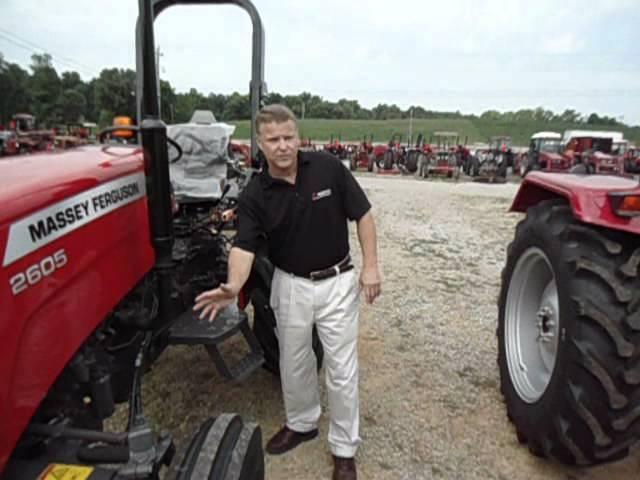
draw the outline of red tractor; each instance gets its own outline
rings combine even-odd
[[[459,178],[461,168],[459,164],[459,160],[457,155],[460,136],[455,132],[434,132],[428,145],[428,149],[423,146],[423,151],[418,160],[418,172],[420,176],[426,178],[433,175],[440,176],[445,176],[449,178]]]
[[[29,114],[22,113],[13,115],[9,125],[9,130],[14,131],[16,135],[19,153],[26,153],[49,150],[53,148],[55,132],[51,130],[37,128],[36,120],[34,116]]]
[[[353,171],[360,169],[365,169],[369,172],[373,171],[374,160],[373,153],[374,149],[373,144],[373,135],[371,134],[368,138],[364,136],[362,141],[355,149],[350,156],[350,169]]]
[[[331,133],[330,142],[324,145],[324,150],[330,153],[335,156],[341,160],[347,159],[347,153],[345,145],[341,143],[341,139],[340,136],[335,136]]]
[[[229,217],[211,214],[225,205],[223,196],[206,205],[202,200],[177,206],[172,198],[169,171],[169,158],[167,130],[159,111],[153,28],[156,17],[169,6],[194,3],[190,0],[140,1],[136,35],[139,125],[118,125],[101,132],[100,139],[117,129],[133,132],[138,143],[89,145],[59,153],[54,163],[48,155],[17,156],[0,161],[0,256],[2,260],[0,296],[0,338],[4,339],[0,359],[0,479],[9,480],[66,478],[98,480],[159,479],[174,456],[175,448],[170,433],[154,429],[144,415],[141,388],[142,376],[170,344],[203,345],[224,377],[240,380],[265,363],[277,369],[277,339],[265,308],[255,314],[253,332],[243,311],[229,307],[212,323],[199,321],[192,309],[193,297],[226,277],[225,247],[228,241],[215,221]],[[215,418],[204,419],[174,471],[176,480],[211,478],[264,479],[264,465],[260,428],[237,415],[217,412]],[[263,32],[260,17],[250,0],[233,0],[250,14],[253,25],[253,63],[250,93],[253,125],[263,89]],[[243,336],[249,346],[246,356],[231,366],[221,354],[218,345],[233,335]],[[268,265],[256,261],[247,298],[268,297]],[[129,416],[124,432],[104,431],[104,421],[113,414],[117,403],[128,402]],[[263,352],[264,334],[274,349]],[[252,153],[255,157],[258,148],[252,130]],[[227,1],[213,0],[197,2],[219,4]],[[183,152],[176,143],[177,157]]]
[[[522,178],[533,169],[540,169],[541,165],[549,166],[558,165],[564,161],[561,155],[562,145],[562,134],[556,132],[544,131],[532,134],[528,151],[520,155],[516,159],[516,169]]]
[[[0,156],[10,155],[14,155],[19,152],[19,148],[17,136],[15,132],[10,130],[0,130]]]
[[[398,167],[404,163],[406,153],[406,149],[402,144],[402,136],[398,133],[394,133],[389,141],[387,145],[379,145],[373,148],[373,157],[378,173],[399,173]]]
[[[301,138],[300,145],[300,150],[307,151],[316,151],[316,147],[314,143],[311,138]]]
[[[525,174],[532,170],[540,170],[550,172],[567,172],[575,166],[580,165],[582,169],[591,173],[608,174],[624,174],[624,156],[616,153],[613,148],[614,143],[622,141],[622,133],[616,132],[570,130],[564,132],[560,148],[555,152],[556,142],[549,143],[550,151],[541,153],[538,157],[530,157],[524,169]]]
[[[489,139],[489,144],[488,148],[476,152],[476,155],[467,162],[469,174],[474,177],[472,181],[490,183],[505,183],[509,167],[513,168],[514,164],[514,156],[511,143],[512,143],[511,137],[507,136],[494,136]]]
[[[573,465],[588,466],[624,458],[640,437],[640,186],[637,181],[622,176],[531,172],[524,179],[510,210],[527,214],[517,226],[514,239],[508,247],[498,304],[498,359],[501,391],[505,399],[508,418],[513,422],[517,437],[533,454]]]

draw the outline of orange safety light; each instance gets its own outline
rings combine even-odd
[[[619,216],[626,217],[631,217],[640,216],[640,193],[611,193],[610,196],[614,212]]]
[[[126,116],[118,116],[113,119],[113,126],[133,126],[133,121],[130,117]],[[126,129],[128,130],[116,130],[112,132],[112,135],[119,138],[129,138],[134,137],[135,131]]]

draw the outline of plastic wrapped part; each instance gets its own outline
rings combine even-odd
[[[235,126],[220,122],[209,124],[191,123],[171,125],[167,126],[167,135],[173,140],[179,144],[183,151],[182,157],[178,162],[170,164],[170,175],[177,201],[216,199],[220,197],[222,192],[220,180],[227,178],[227,161],[230,160],[228,149],[231,135],[235,132]],[[169,146],[169,159],[173,158],[176,150]]]
[[[217,121],[213,113],[209,110],[195,110],[190,120],[190,123],[201,124],[213,124],[217,122]]]

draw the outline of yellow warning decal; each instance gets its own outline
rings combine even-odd
[[[44,472],[39,476],[37,480],[87,480],[93,471],[94,469],[90,467],[74,465],[60,464],[50,464]]]

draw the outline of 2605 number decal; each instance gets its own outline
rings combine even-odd
[[[16,295],[24,291],[31,286],[35,285],[44,278],[50,275],[68,263],[67,254],[62,248],[51,255],[44,258],[37,263],[30,266],[24,271],[17,274],[9,279],[13,295]]]

